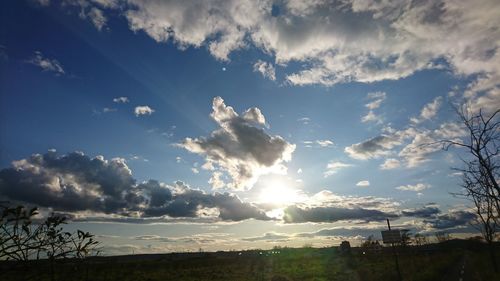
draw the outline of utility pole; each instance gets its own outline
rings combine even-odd
[[[399,265],[398,255],[396,249],[393,242],[391,245],[393,253],[395,259],[395,263],[398,276],[398,280],[401,281],[402,281],[402,278]],[[390,223],[388,218],[387,220],[388,229],[390,232],[391,228]]]

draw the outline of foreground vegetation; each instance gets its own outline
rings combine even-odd
[[[301,280],[397,280],[393,256],[390,248],[364,253],[361,248],[354,248],[350,254],[341,254],[337,248],[304,248],[296,249],[287,248],[265,251],[226,252],[154,255],[142,255],[111,257],[95,257],[84,260],[59,260],[55,276],[51,276],[46,269],[46,261],[24,262],[1,262],[0,280],[83,280],[232,280],[270,280],[274,281]],[[480,242],[455,240],[439,244],[400,248],[399,259],[403,280],[458,280],[458,274],[465,260],[466,280],[500,280],[488,263],[486,248]]]

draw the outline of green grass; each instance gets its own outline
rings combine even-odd
[[[392,252],[388,249],[382,252],[364,254],[355,251],[350,255],[342,255],[334,248],[315,249],[310,247],[300,249],[281,249],[279,254],[271,254],[271,251],[263,251],[261,256],[258,251],[243,252],[240,256],[238,253],[208,253],[194,257],[185,255],[180,257],[173,255],[140,256],[133,258],[110,257],[90,260],[88,264],[72,261],[60,262],[56,265],[55,280],[129,280],[133,281],[172,280],[188,281],[193,280],[271,280],[275,281],[298,280],[358,280],[363,281],[388,280],[397,280]],[[482,250],[472,251],[459,248],[437,249],[430,251],[413,248],[401,249],[399,259],[403,280],[440,280],[462,260],[465,252],[473,267],[479,272],[474,275],[480,280],[497,280],[489,264],[487,253]],[[3,264],[0,280],[52,280],[46,263],[12,264],[7,267]]]

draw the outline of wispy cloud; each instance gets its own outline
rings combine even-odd
[[[365,104],[365,107],[369,109],[368,113],[364,116],[361,119],[362,122],[371,122],[382,123],[382,118],[380,115],[376,115],[374,111],[375,109],[379,108],[382,103],[386,98],[386,93],[384,92],[373,92],[367,94],[367,98],[371,100],[369,103]]]
[[[273,65],[270,63],[260,60],[258,60],[253,66],[254,71],[257,72],[261,73],[263,76],[264,77],[269,79],[273,81],[277,80],[276,79],[275,69]]]
[[[380,169],[385,170],[395,169],[399,167],[400,167],[401,164],[399,160],[392,158],[388,158],[390,159],[386,159],[383,164],[380,165]]]
[[[326,139],[322,140],[308,141],[303,141],[305,147],[311,147],[315,146],[323,148],[326,148],[334,146],[334,142],[330,140]]]
[[[113,98],[113,102],[118,103],[127,103],[129,102],[129,98],[124,96],[119,97]]]
[[[351,167],[354,165],[336,161],[332,161],[327,164],[326,169],[323,174],[325,178],[331,176],[336,173],[341,169],[344,168]]]
[[[361,187],[366,187],[370,186],[370,182],[367,180],[361,180],[363,181],[359,181],[356,185],[356,186]]]
[[[426,120],[429,120],[437,115],[437,113],[442,103],[442,97],[440,96],[438,97],[437,97],[431,102],[427,104],[423,107],[419,116],[420,117],[415,117],[411,118],[412,122],[417,124],[422,122]]]
[[[431,187],[432,186],[428,184],[418,183],[414,185],[407,184],[409,185],[404,185],[396,187],[396,189],[404,191],[411,191],[418,192],[422,191]]]
[[[41,68],[44,71],[51,72],[57,75],[63,75],[65,74],[65,70],[64,70],[62,65],[61,64],[58,60],[45,57],[40,51],[36,51],[33,57],[29,60],[27,62],[37,66]]]

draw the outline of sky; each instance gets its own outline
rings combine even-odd
[[[500,11],[495,0],[474,1],[266,0],[257,1],[51,0],[14,0],[0,3],[0,200],[40,207],[42,215],[54,212],[70,217],[69,230],[83,229],[96,235],[105,254],[155,253],[180,251],[248,249],[311,245],[318,247],[337,245],[346,238],[355,244],[370,235],[379,236],[389,218],[395,227],[424,235],[444,231],[458,236],[479,235],[471,225],[475,217],[468,201],[450,194],[460,191],[461,174],[456,172],[467,155],[459,149],[442,150],[438,140],[463,140],[467,135],[452,106],[463,104],[472,112],[491,112],[500,108]]]

